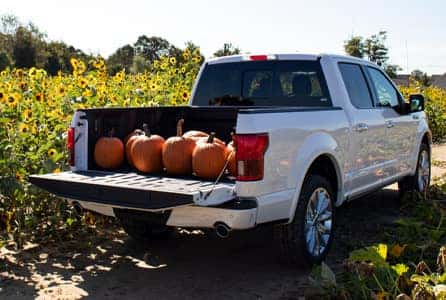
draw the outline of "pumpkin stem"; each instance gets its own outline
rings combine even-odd
[[[232,146],[235,150],[236,146],[235,133],[235,132],[233,131],[230,133],[232,142]]]
[[[109,131],[109,137],[113,137],[115,133],[115,129],[114,128],[110,128],[112,129]]]
[[[208,138],[207,143],[213,143],[215,135],[215,132],[211,132]]]
[[[143,126],[143,130],[146,136],[149,137],[151,136],[151,134],[150,130],[148,126],[148,124],[144,123]]]
[[[184,123],[184,119],[180,119],[177,123],[177,136],[180,137],[182,136],[183,132],[183,131],[182,127]]]

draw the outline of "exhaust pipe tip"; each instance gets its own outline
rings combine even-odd
[[[231,230],[231,229],[229,226],[222,222],[216,222],[214,226],[215,232],[218,237],[223,239],[228,237]]]
[[[72,204],[77,214],[81,215],[82,213],[83,215],[83,209],[81,205],[80,206],[79,202],[73,202]]]

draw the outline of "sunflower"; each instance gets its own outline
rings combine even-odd
[[[171,101],[173,104],[177,104],[178,98],[178,96],[174,94],[174,95],[171,96]]]
[[[15,72],[15,75],[18,77],[23,77],[24,73],[25,72],[21,69],[17,69]]]
[[[37,69],[34,67],[32,67],[29,71],[28,73],[29,77],[34,78],[36,77],[37,73]]]
[[[89,88],[90,89],[85,89],[83,93],[82,92],[82,96],[87,97],[92,97],[95,93],[93,89]]]
[[[28,133],[30,130],[29,126],[27,124],[23,123],[21,123],[18,128],[19,132],[19,133],[24,134]]]
[[[46,102],[49,107],[52,107],[56,105],[56,102],[53,97],[49,97],[47,100],[47,102]]]
[[[9,107],[14,107],[18,104],[20,96],[19,94],[15,93],[14,93],[10,95],[9,96],[7,99],[7,103]]]
[[[33,113],[31,109],[26,109],[23,113],[22,115],[24,120],[28,120],[32,119]]]
[[[185,101],[187,101],[189,99],[189,95],[188,90],[187,92],[186,90],[182,92],[181,95],[182,99]]]
[[[21,81],[18,85],[21,90],[24,91],[27,89],[27,83],[22,81],[22,83]]]
[[[66,88],[62,85],[61,85],[57,88],[56,93],[59,96],[64,96],[66,92]]]
[[[45,97],[44,98],[44,94],[40,92],[36,94],[35,97],[38,102],[43,102]]]
[[[199,56],[194,56],[192,59],[193,62],[195,63],[199,63],[201,61],[201,57]]]
[[[38,78],[46,77],[47,76],[47,72],[46,71],[42,69],[38,69],[36,72],[38,73],[36,74]]]
[[[124,80],[125,74],[124,75],[124,70],[121,71],[115,74],[115,79],[120,82]]]
[[[174,57],[170,57],[169,60],[170,63],[174,65],[176,62],[176,58]]]
[[[0,91],[0,102],[4,102],[7,98],[6,94],[4,92]]]
[[[150,90],[152,91],[156,91],[158,89],[158,85],[154,82],[150,85]]]
[[[184,59],[187,60],[190,58],[190,52],[188,51],[184,51],[183,54],[182,53]]]
[[[80,60],[77,60],[77,66],[76,71],[77,69],[78,74],[81,74],[85,72],[86,70],[86,66],[84,62]]]
[[[103,59],[96,59],[98,60],[94,60],[93,63],[93,67],[97,69],[102,69],[105,65],[105,63]]]
[[[86,88],[88,84],[88,83],[85,79],[81,77],[80,79],[79,77],[78,83],[77,81],[79,87],[84,88]]]
[[[59,168],[57,168],[53,170],[53,173],[60,173],[61,171],[61,169]]]
[[[77,71],[78,63],[76,59],[75,58],[71,58],[70,61],[70,63],[74,71]]]
[[[167,63],[161,63],[160,67],[162,70],[166,70],[168,67]]]
[[[184,67],[183,66],[180,70],[180,72],[184,74],[185,72],[186,74],[186,68]]]
[[[53,148],[52,148],[50,149],[49,149],[47,153],[50,158],[55,158],[53,157],[57,154],[57,150]]]

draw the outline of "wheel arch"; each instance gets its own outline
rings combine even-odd
[[[342,163],[343,159],[339,153],[346,153],[340,149],[333,137],[326,135],[313,138],[311,141],[313,152],[308,153],[303,150],[299,151],[298,158],[297,156],[298,162],[295,169],[298,173],[296,175],[297,181],[295,191],[290,209],[289,222],[293,220],[302,187],[305,180],[309,174],[313,172],[326,178],[329,180],[336,196],[336,201],[335,205],[339,205],[343,202],[344,184],[344,180],[342,170]],[[319,146],[315,149],[314,145],[318,145]]]
[[[417,136],[417,141],[415,149],[413,151],[412,162],[413,162],[411,170],[411,175],[415,174],[417,165],[419,152],[420,150],[421,144],[425,143],[428,147],[429,151],[429,155],[431,156],[432,148],[432,134],[426,124],[426,127],[424,126],[419,129]]]

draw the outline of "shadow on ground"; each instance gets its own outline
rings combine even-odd
[[[142,245],[132,241],[116,226],[83,240],[51,246],[34,245],[19,253],[4,251],[0,256],[0,298],[10,299],[55,298],[62,296],[66,298],[123,299],[131,298],[142,299],[176,299],[199,298],[226,299],[230,298],[243,299],[297,299],[302,292],[302,287],[307,278],[308,272],[278,263],[276,256],[276,249],[272,239],[272,226],[265,226],[254,230],[234,233],[229,239],[221,240],[211,236],[193,232],[179,232],[169,239]],[[399,211],[397,190],[385,189],[363,198],[358,199],[341,207],[338,211],[338,222],[337,235],[327,262],[336,268],[353,248],[378,241],[385,227],[391,225],[398,216]]]

